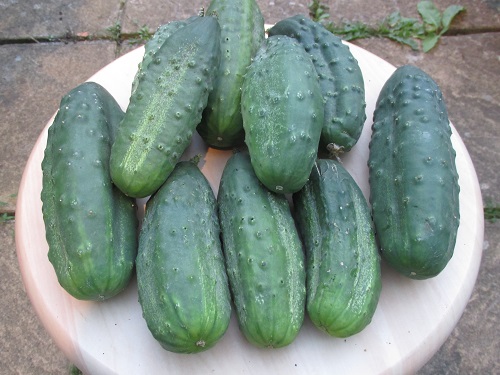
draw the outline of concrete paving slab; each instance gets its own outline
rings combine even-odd
[[[127,33],[133,33],[143,26],[148,26],[149,30],[153,31],[160,25],[174,19],[186,18],[196,13],[202,7],[208,8],[210,0],[192,0],[187,2],[175,1],[166,2],[159,5],[155,2],[149,2],[142,0],[129,0],[125,3],[122,30]],[[346,20],[362,22],[369,25],[375,25],[393,12],[399,11],[405,17],[419,18],[416,6],[420,0],[394,1],[374,0],[368,3],[364,0],[329,0],[320,2],[330,7],[330,20],[339,23]],[[467,10],[454,19],[450,32],[455,33],[465,29],[484,30],[498,29],[500,21],[499,1],[455,0],[440,0],[435,2],[439,10],[443,11],[450,5],[463,5]],[[308,14],[310,0],[291,1],[287,0],[259,0],[258,3],[265,19],[266,23],[275,23],[284,18],[298,14]]]
[[[430,375],[439,374],[443,375],[466,374],[500,374],[500,362],[498,358],[500,348],[498,312],[500,311],[500,283],[497,276],[500,269],[500,222],[486,223],[483,253],[480,270],[476,284],[469,302],[460,320],[450,336],[440,349],[426,365],[416,375]]]
[[[0,12],[2,19],[0,26],[0,39],[9,39],[51,37],[62,37],[66,35],[76,35],[82,33],[97,34],[101,35],[106,32],[106,28],[114,25],[121,15],[121,7],[122,1],[117,0],[109,1],[75,0],[23,1],[12,0],[0,2]]]
[[[6,45],[0,46],[0,75],[2,83],[0,87],[0,156],[0,212],[14,212],[16,197],[23,170],[32,148],[42,129],[57,110],[61,97],[71,89],[88,78],[115,58],[115,44],[111,42],[94,42]]]
[[[124,33],[131,33],[136,32],[141,26],[147,26],[150,31],[154,31],[159,26],[167,22],[178,19],[184,19],[197,14],[201,8],[207,9],[210,4],[209,0],[171,1],[159,5],[155,2],[150,2],[142,0],[128,0],[124,8],[124,12],[122,29]],[[276,0],[272,1],[266,0],[259,0],[258,3],[266,23],[274,23],[283,18],[300,13],[308,13],[307,5],[309,1],[300,1]]]
[[[34,312],[23,286],[17,259],[14,236],[14,221],[0,222],[0,263],[1,273],[0,292],[2,296],[0,300],[1,321],[0,328],[0,342],[2,342],[2,349],[0,353],[0,374],[40,374],[65,375],[69,373],[70,364],[59,349],[55,345]]]
[[[185,1],[168,1],[159,3],[154,1],[136,0],[128,0],[124,7],[124,11],[122,29],[123,33],[132,33],[137,32],[142,26],[147,26],[150,32],[154,32],[159,26],[173,20],[181,20],[197,14],[201,7],[206,7],[206,1],[193,0]]]

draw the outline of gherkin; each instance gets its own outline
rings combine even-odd
[[[357,61],[352,54],[348,46],[342,43],[341,39],[327,30],[324,26],[303,15],[297,15],[280,21],[269,30],[269,35],[286,35],[297,39],[311,57],[319,77],[325,105],[324,123],[321,136],[320,151],[338,154],[349,151],[358,141],[362,131],[366,117],[365,109],[366,105],[364,81],[362,73]]]
[[[215,345],[225,333],[228,327],[231,313],[230,296],[220,239],[220,230],[215,196],[207,180],[195,164],[189,161],[180,161],[166,181],[147,203],[145,215],[139,238],[139,249],[137,259],[137,276],[139,299],[147,326],[155,339],[168,351],[183,353],[193,353],[207,350]]]
[[[144,47],[144,53],[143,58],[139,64],[138,69],[134,78],[132,85],[132,92],[135,91],[140,80],[140,78],[144,70],[153,60],[156,53],[161,47],[166,40],[176,31],[180,29],[190,22],[196,19],[198,17],[194,16],[184,20],[174,20],[160,26],[153,35],[151,39],[147,41]]]
[[[302,188],[308,179],[318,152],[318,148],[323,122],[324,110],[321,90],[314,66],[309,56],[296,40],[287,36],[276,36],[268,37],[256,55],[246,74],[242,90],[242,106],[243,124],[245,131],[245,142],[248,148],[254,170],[260,181],[271,191],[284,194],[296,192]]]
[[[451,130],[446,106],[439,86],[429,75],[416,66],[405,65],[398,68],[387,81],[379,94],[374,115],[368,165],[369,169],[370,198],[375,226],[382,256],[390,265],[403,274],[413,279],[424,279],[436,276],[443,270],[453,255],[459,223],[459,192],[458,175],[455,163],[456,154],[451,141]]]
[[[380,257],[377,246],[369,207],[361,190],[355,181],[341,163],[333,159],[318,159],[307,183],[299,192],[293,195],[296,222],[304,244],[306,256],[307,290],[307,312],[313,323],[319,328],[336,337],[348,337],[362,331],[371,321],[377,307],[381,289],[381,280]]]
[[[263,42],[265,34],[264,29],[264,20],[256,0],[212,0],[206,12],[210,13],[215,12],[221,28],[221,60],[213,90],[209,96],[207,106],[203,114],[201,123],[197,127],[198,132],[210,147],[225,149],[243,144],[244,134],[241,111],[241,89],[246,71],[252,59]]]
[[[103,300],[113,297],[125,288],[132,277],[137,249],[137,221],[135,200],[127,197],[111,183],[109,161],[111,145],[123,113],[116,101],[105,88],[95,82],[86,82],[76,87],[62,98],[58,112],[48,131],[47,143],[42,164],[42,209],[47,241],[49,247],[48,256],[61,286],[75,298],[83,300]]]
[[[138,198],[146,197],[154,193],[163,183],[171,172],[190,143],[207,102],[208,96],[213,87],[213,82],[220,58],[220,26],[214,16],[198,16],[168,37],[155,54],[152,61],[140,71],[137,86],[134,90],[111,151],[110,168],[113,181],[125,194]]]
[[[298,334],[303,323],[305,306],[305,277],[304,260],[301,242],[293,220],[288,201],[285,195],[271,192],[262,185],[254,173],[248,154],[244,152],[237,152],[229,159],[222,174],[218,195],[219,217],[227,272],[240,329],[248,341],[257,347],[283,347],[292,343]]]

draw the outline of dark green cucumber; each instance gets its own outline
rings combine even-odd
[[[229,0],[212,0],[207,12],[216,12],[218,21],[221,26],[221,61],[216,80],[214,84],[214,90],[210,93],[207,106],[202,116],[202,120],[197,129],[199,133],[209,146],[217,148],[230,148],[244,143],[244,132],[241,111],[241,88],[246,70],[255,54],[263,42],[265,34],[264,29],[264,20],[256,0],[233,1]]]
[[[305,273],[302,247],[285,194],[272,193],[262,185],[254,173],[248,154],[240,152],[233,155],[227,163],[223,172],[218,193],[219,219],[221,224],[222,238],[228,276],[240,329],[249,342],[259,347],[282,347],[291,343],[297,335],[303,323],[305,304]]]
[[[295,39],[285,36],[274,36],[266,39],[247,72],[242,89],[242,111],[245,133],[245,141],[248,147],[253,167],[258,178],[269,190],[280,193],[292,193],[300,190],[307,180],[317,155],[324,114],[323,101],[319,81],[310,57]]]
[[[438,85],[427,73],[412,65],[406,65],[397,69],[386,82],[379,95],[375,111],[369,158],[370,198],[375,226],[383,258],[398,271],[411,278],[423,279],[435,276],[443,270],[453,255],[459,223],[459,191],[458,176],[455,163],[455,151],[451,142],[451,131],[446,106]]]
[[[132,92],[134,92],[140,80],[141,75],[145,69],[153,60],[156,53],[167,39],[175,32],[186,25],[188,23],[197,18],[195,17],[191,17],[185,20],[174,20],[160,26],[153,35],[151,39],[147,41],[144,47],[145,50],[143,58],[138,66],[138,70],[134,78],[132,85]]]
[[[41,197],[43,218],[45,225],[47,242],[49,246],[48,257],[53,266],[59,282],[64,289],[75,298],[85,300],[103,300],[114,296],[126,287],[132,275],[137,251],[137,221],[135,200],[128,198],[112,184],[109,169],[110,150],[115,128],[123,116],[123,112],[110,94],[98,83],[88,82],[76,87],[62,98],[58,112],[48,131],[47,145],[42,163],[43,179]]]
[[[190,22],[169,37],[155,54],[153,59],[140,74],[139,83],[132,95],[111,152],[111,173],[114,183],[126,194],[133,197],[145,197],[152,194],[161,186],[173,169],[190,142],[206,105],[209,93],[212,89],[213,81],[218,66],[220,55],[220,26],[213,16],[203,16]]]
[[[380,257],[376,241],[368,204],[362,192],[347,170],[336,160],[318,159],[310,179],[301,191],[293,195],[294,206],[297,223],[306,251],[307,295],[307,312],[312,322],[319,328],[336,337],[348,337],[360,332],[370,323],[377,307],[381,289]]]
[[[361,134],[366,118],[365,109],[366,107],[364,81],[362,73],[357,61],[352,54],[348,46],[342,43],[341,39],[330,32],[322,25],[302,15],[297,15],[278,22],[268,31],[269,35],[286,35],[297,39],[309,54],[310,54],[319,77],[325,104],[324,124],[321,139],[321,149],[336,153],[349,151],[357,142]]]
[[[220,233],[215,196],[207,180],[195,164],[187,161],[180,161],[165,183],[148,201],[143,224],[139,238],[139,251],[137,259],[137,275],[139,299],[147,325],[152,334],[166,350],[182,353],[192,353],[206,350],[214,346],[227,330],[231,313],[230,296],[220,239]]]

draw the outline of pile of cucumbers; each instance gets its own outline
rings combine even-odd
[[[381,258],[404,275],[419,280],[439,275],[452,256],[459,222],[459,186],[448,116],[439,86],[423,71],[411,65],[399,67],[383,86],[374,113],[369,159],[370,203],[340,160],[358,141],[366,119],[363,75],[348,46],[318,23],[300,14],[283,20],[265,32],[263,17],[255,0],[213,0],[205,13],[162,25],[148,43],[132,85],[131,99],[124,113],[103,86],[93,82],[83,83],[64,96],[48,135],[43,164],[42,209],[49,249],[48,256],[62,287],[77,299],[103,301],[123,291],[136,271],[139,301],[149,330],[167,351],[191,354],[212,348],[226,332],[233,307],[242,333],[249,342],[259,347],[284,347],[296,338],[307,314],[316,327],[335,337],[347,337],[362,331],[373,319],[381,291]],[[223,171],[217,197],[195,162],[179,160],[197,131],[209,147],[234,150]],[[136,199],[148,197],[143,222],[138,223]]]

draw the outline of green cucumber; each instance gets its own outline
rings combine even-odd
[[[307,296],[307,312],[312,322],[319,328],[336,337],[348,337],[360,332],[370,323],[377,307],[381,289],[381,279],[380,258],[368,204],[359,187],[346,169],[338,161],[329,159],[318,159],[310,179],[301,191],[293,195],[295,214],[306,252]]]
[[[112,184],[108,165],[115,128],[123,117],[123,113],[114,98],[99,83],[87,82],[76,87],[62,98],[58,112],[48,131],[47,143],[42,164],[42,210],[47,242],[49,246],[48,257],[55,270],[60,285],[73,297],[83,300],[104,300],[116,295],[127,286],[132,275],[137,251],[137,221],[135,200],[126,197]]]
[[[248,341],[258,347],[282,347],[291,343],[297,335],[303,323],[305,306],[305,272],[302,245],[292,217],[288,201],[285,195],[271,192],[262,185],[256,176],[247,153],[237,152],[229,159],[225,167],[221,178],[218,196],[219,214],[227,272],[240,329]]]
[[[188,161],[180,161],[166,181],[147,203],[143,225],[139,237],[139,250],[137,258],[137,277],[139,298],[144,318],[151,333],[167,351],[182,353],[192,353],[204,351],[214,346],[227,330],[231,314],[230,296],[220,239],[220,233],[215,196],[207,180],[195,164]]]
[[[458,175],[455,163],[455,151],[451,142],[451,130],[446,106],[439,86],[429,75],[416,66],[406,65],[398,68],[387,81],[379,94],[374,115],[368,165],[369,169],[370,198],[375,226],[382,256],[390,265],[403,274],[414,279],[424,279],[436,276],[443,270],[453,255],[459,223],[459,192]]]
[[[210,93],[207,106],[202,116],[202,120],[197,129],[199,133],[209,146],[222,149],[229,148],[243,144],[244,138],[244,132],[241,111],[241,88],[246,70],[255,54],[260,47],[264,39],[264,20],[256,0],[233,1],[229,0],[212,0],[208,9],[208,13],[215,12],[221,28],[221,61],[216,80],[214,84],[214,90]]]
[[[216,18],[209,16],[200,16],[172,34],[154,55],[153,61],[146,66],[140,74],[139,82],[131,98],[111,151],[111,175],[115,184],[127,195],[138,198],[149,196],[161,186],[173,169],[190,142],[200,120],[212,87],[220,56],[220,28]]]
[[[191,17],[185,20],[174,20],[160,26],[153,35],[152,38],[145,43],[144,48],[145,50],[143,58],[138,66],[138,71],[137,71],[132,84],[132,94],[137,87],[144,70],[153,60],[156,53],[167,39],[175,32],[196,18],[197,17]]]
[[[243,124],[245,131],[245,141],[248,147],[253,167],[258,178],[270,191],[281,193],[292,193],[301,189],[309,177],[312,167],[317,156],[319,140],[323,123],[324,109],[320,85],[314,66],[309,56],[295,39],[285,36],[268,37],[248,69],[242,88],[242,106]]]
[[[336,153],[347,152],[356,144],[361,134],[366,118],[365,108],[366,107],[364,81],[362,73],[357,61],[352,54],[349,47],[342,43],[341,39],[330,32],[322,25],[302,15],[297,15],[278,22],[268,31],[269,35],[286,35],[297,39],[309,54],[310,54],[319,77],[325,104],[324,124],[320,144],[321,150]]]

